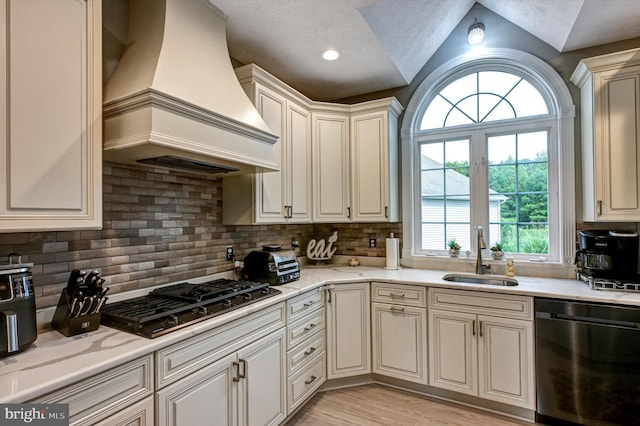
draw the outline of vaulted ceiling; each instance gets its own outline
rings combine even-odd
[[[508,35],[499,33],[501,21],[508,21],[559,52],[565,52],[640,36],[640,0],[477,0],[308,0],[208,0],[227,16],[227,33],[230,56],[243,63],[256,63],[314,100],[334,100],[408,85],[444,42],[456,36],[460,44],[466,43],[466,29],[477,19],[486,25],[486,45],[499,44],[499,39]],[[321,52],[329,47],[338,49],[342,54],[338,60],[330,62],[321,59]]]

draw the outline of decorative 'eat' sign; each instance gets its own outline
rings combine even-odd
[[[324,239],[317,242],[315,239],[310,240],[307,246],[306,254],[308,259],[318,261],[326,260],[330,260],[334,254],[337,249],[332,247],[334,242],[338,240],[338,232],[334,231],[331,237],[327,240],[330,242],[326,244]]]

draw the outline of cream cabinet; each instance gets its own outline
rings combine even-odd
[[[395,98],[386,98],[348,106],[343,105],[325,104],[315,106],[312,114],[313,132],[312,138],[313,148],[313,222],[382,222],[399,220],[398,176],[398,117],[403,108]]]
[[[0,118],[0,215],[0,232],[77,229],[99,229],[102,225],[102,142],[101,19],[102,7],[101,0],[65,0],[49,1],[27,0],[0,0],[0,32],[3,36],[0,42],[0,103],[4,112]]]
[[[635,222],[640,221],[640,49],[636,49],[581,60],[570,80],[580,88],[582,173],[583,193],[583,221],[614,221]]]
[[[370,308],[370,286],[368,282],[363,283],[341,284],[337,286],[329,285],[327,289],[327,319],[326,323],[327,333],[327,378],[331,379],[371,373],[371,331]]]
[[[214,425],[279,424],[286,416],[286,353],[285,312],[284,303],[279,303],[248,315],[221,326],[156,351],[156,422],[160,425],[202,424],[202,419],[210,419]]]
[[[349,173],[350,169],[349,158],[349,112],[334,105],[320,111],[313,111],[312,116],[312,124],[313,128],[312,139],[313,175],[313,222],[344,222],[350,220],[351,216]]]
[[[323,292],[322,287],[306,292],[287,301],[287,390],[288,412],[290,414],[307,401],[326,380],[325,325],[325,312]]]
[[[429,294],[429,385],[436,387],[528,409],[535,409],[534,370],[534,354],[532,299],[528,297],[438,289],[431,288]]]
[[[426,288],[422,287],[372,282],[372,289],[372,368],[374,373],[422,384],[427,384],[427,329]]]
[[[355,222],[399,222],[398,151],[398,117],[403,109],[394,97],[353,105],[350,123],[350,131],[351,201],[352,215],[351,220]]]
[[[154,369],[153,356],[149,355],[113,368],[107,372],[96,375],[54,392],[27,402],[42,404],[69,404],[69,424],[73,426],[87,425],[139,425],[150,426],[154,424],[153,389],[153,373]]]
[[[202,424],[203,419],[209,419],[206,424],[219,425],[278,425],[286,416],[284,390],[285,336],[284,329],[280,329],[244,347],[237,352],[211,363],[192,375],[157,392],[157,422],[162,425],[191,425]]]
[[[280,171],[258,171],[254,174],[225,177],[223,181],[223,223],[230,224],[284,223],[307,223],[311,221],[311,118],[306,99],[255,65],[247,65],[235,71],[245,91],[272,132],[281,137],[274,147]]]

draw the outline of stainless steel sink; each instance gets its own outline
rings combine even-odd
[[[503,286],[517,286],[518,282],[516,279],[504,277],[488,276],[471,275],[461,274],[447,274],[442,277],[443,280],[451,282],[467,283],[476,284],[496,285]]]

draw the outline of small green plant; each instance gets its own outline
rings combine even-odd
[[[448,242],[447,243],[447,247],[448,245],[449,249],[456,250],[460,250],[461,248],[461,247],[457,242],[455,238],[450,238]]]
[[[501,243],[498,241],[497,240],[491,248],[490,246],[490,250],[493,251],[503,251],[503,247]]]

